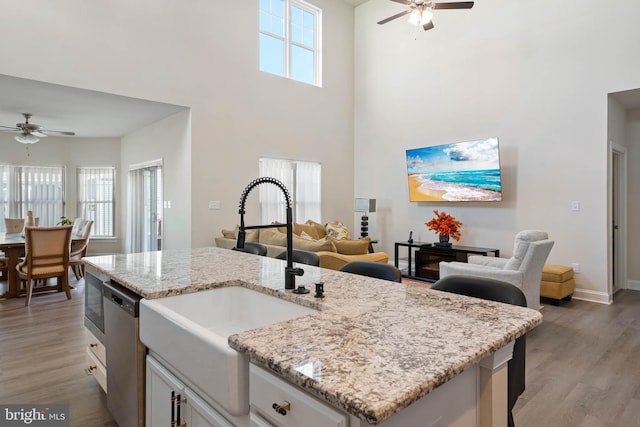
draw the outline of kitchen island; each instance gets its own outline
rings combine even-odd
[[[483,425],[506,425],[506,362],[510,357],[512,341],[542,322],[541,314],[533,310],[308,266],[303,266],[306,275],[297,278],[297,284],[313,289],[314,282],[324,281],[324,298],[314,298],[314,292],[298,295],[284,289],[284,261],[216,248],[201,248],[125,255],[121,254],[86,258],[85,262],[144,298],[152,299],[228,286],[241,286],[318,310],[315,314],[232,335],[228,341],[230,347],[248,356],[253,364],[275,374],[280,378],[349,415],[350,425],[391,423],[412,410],[462,374],[478,369],[478,424]]]

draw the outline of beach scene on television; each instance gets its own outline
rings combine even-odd
[[[502,201],[502,195],[498,138],[493,138],[406,150],[406,157],[410,197],[410,201],[445,201],[449,202],[462,201]]]

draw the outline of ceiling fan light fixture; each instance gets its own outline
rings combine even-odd
[[[30,134],[20,134],[14,137],[15,140],[21,143],[26,144],[33,144],[38,142],[39,138],[29,133]]]
[[[408,22],[416,26],[422,26],[426,24],[431,21],[433,17],[433,13],[429,9],[423,8],[422,9],[416,8],[409,16]]]

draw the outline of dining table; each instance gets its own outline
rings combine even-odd
[[[0,294],[0,298],[15,298],[20,296],[20,280],[16,268],[20,260],[25,254],[25,237],[20,233],[10,233],[0,232],[0,251],[4,252],[7,259],[7,280],[8,284],[7,289],[4,293]],[[72,235],[72,243],[84,240],[82,236],[78,236]]]

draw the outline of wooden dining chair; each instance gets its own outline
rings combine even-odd
[[[67,299],[71,299],[71,295],[68,275],[71,237],[72,226],[58,226],[54,227],[25,227],[25,258],[16,267],[20,280],[26,282],[25,303],[26,307],[30,304],[33,288],[33,282],[40,279],[57,278],[58,282],[57,291],[65,290]]]
[[[5,230],[7,234],[13,234],[22,232],[25,224],[25,219],[21,218],[4,218]]]
[[[71,242],[71,249],[69,261],[69,265],[73,271],[76,278],[77,279],[84,277],[84,264],[81,259],[86,256],[92,225],[94,221],[91,220],[85,221],[81,228],[78,229],[75,235],[72,234],[72,237],[82,236],[82,241]]]
[[[8,258],[5,257],[4,253],[0,252],[0,280],[4,281],[8,279]]]

